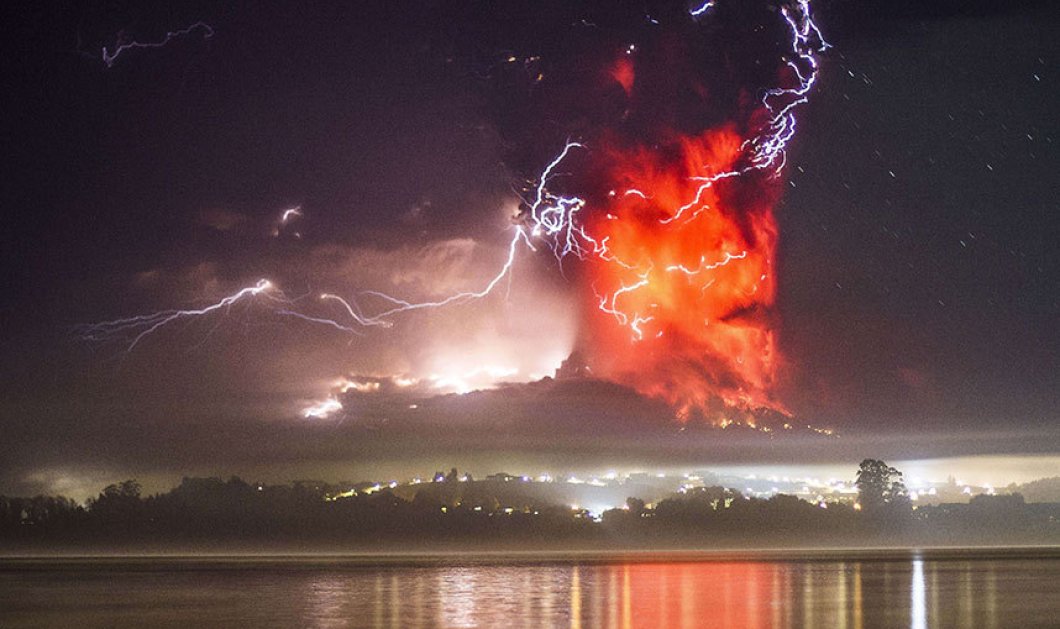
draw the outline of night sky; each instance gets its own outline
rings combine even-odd
[[[666,401],[638,394],[626,380],[544,381],[585,339],[584,272],[576,260],[559,267],[547,250],[522,257],[496,292],[480,300],[403,314],[388,326],[346,332],[282,314],[266,300],[241,301],[224,314],[178,321],[128,349],[129,339],[86,340],[82,325],[174,308],[200,308],[268,277],[305,313],[337,315],[316,302],[317,294],[378,290],[413,300],[437,300],[486,285],[504,261],[520,197],[573,131],[621,117],[621,88],[593,86],[584,78],[630,43],[651,49],[660,31],[705,38],[717,59],[737,58],[729,72],[657,65],[637,75],[680,84],[685,72],[714,78],[708,99],[736,103],[732,75],[753,83],[772,58],[748,53],[757,44],[696,23],[683,3],[652,2],[615,9],[599,2],[369,2],[325,4],[179,3],[160,8],[134,3],[4,3],[2,14],[3,183],[0,187],[0,491],[69,491],[134,475],[149,479],[191,473],[330,478],[423,472],[449,463],[488,472],[534,466],[845,462],[871,455],[898,458],[991,454],[1060,454],[1060,122],[1060,12],[1048,2],[822,2],[813,11],[829,44],[778,185],[775,301],[768,318],[784,360],[770,391],[798,424],[836,430],[841,437],[720,430],[697,420],[681,424]],[[653,101],[628,116],[627,138],[644,139],[664,116],[687,119]],[[108,68],[100,53],[118,42],[151,41],[200,21],[206,24],[160,48],[126,50]],[[324,418],[305,417],[305,409],[330,396],[343,403],[343,412]],[[336,392],[338,377],[379,388]],[[447,388],[425,384],[436,373],[464,380]],[[283,211],[298,207],[301,215],[281,224]],[[398,388],[394,378],[407,376],[420,384]]]

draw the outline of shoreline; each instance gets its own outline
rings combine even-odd
[[[755,549],[705,549],[525,550],[455,550],[380,552],[183,552],[24,553],[0,554],[0,570],[66,567],[164,567],[186,569],[221,567],[249,569],[271,567],[319,567],[422,566],[464,564],[470,565],[625,564],[661,563],[717,563],[879,561],[1025,560],[1029,559],[1060,560],[1060,545],[1009,545],[1003,546],[969,546]]]

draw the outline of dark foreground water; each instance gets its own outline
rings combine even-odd
[[[167,558],[50,560],[0,559],[0,627],[500,627],[818,627],[858,629],[876,627],[1060,627],[1060,553],[1040,551],[1009,552],[877,553],[711,557],[682,555],[530,559],[522,555],[481,559],[249,558]]]

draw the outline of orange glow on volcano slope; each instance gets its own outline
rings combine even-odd
[[[589,230],[603,247],[589,263],[587,283],[592,286],[587,353],[596,374],[628,385],[646,395],[667,399],[684,419],[695,409],[719,423],[727,409],[787,411],[771,394],[781,361],[769,312],[775,298],[774,262],[778,234],[772,207],[779,195],[778,181],[760,170],[705,183],[705,179],[738,169],[743,139],[731,126],[676,140],[670,146],[612,151],[607,158],[606,177],[610,187],[605,211],[595,213]]]

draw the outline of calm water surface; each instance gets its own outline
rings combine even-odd
[[[914,554],[806,559],[762,558],[688,560],[646,558],[536,562],[515,559],[390,561],[337,559],[214,559],[22,560],[0,559],[0,627],[614,627],[828,627],[856,629],[878,627],[1060,627],[1060,555],[1023,553],[1016,557],[997,554],[936,557]]]

